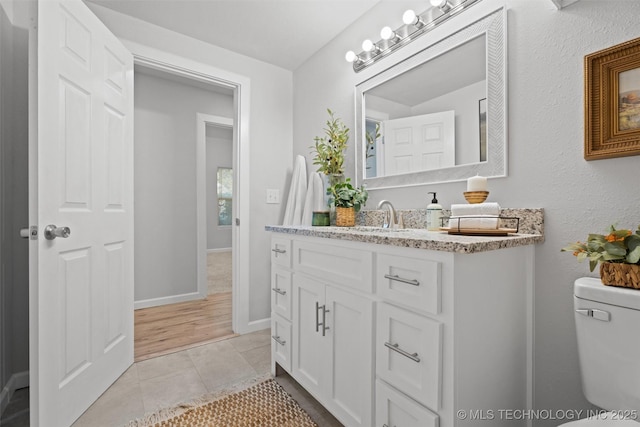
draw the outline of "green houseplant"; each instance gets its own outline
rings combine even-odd
[[[359,211],[361,207],[365,206],[368,198],[368,192],[364,186],[357,188],[352,185],[349,177],[343,182],[338,182],[327,188],[327,195],[329,195],[329,203],[336,207],[336,226],[355,226],[355,213]]]
[[[349,137],[349,130],[340,118],[336,118],[333,112],[329,108],[327,110],[329,117],[324,128],[325,136],[321,137],[316,136],[314,139],[315,143],[311,148],[315,150],[315,155],[313,159],[313,164],[318,166],[317,172],[330,176],[343,176],[344,172],[343,166],[344,160],[344,155]]]
[[[640,288],[640,225],[634,233],[628,229],[616,229],[613,225],[608,228],[608,234],[589,234],[585,243],[579,241],[566,246],[560,251],[572,252],[579,262],[589,259],[590,271],[594,271],[595,267],[600,263],[600,273],[602,282],[607,285]]]

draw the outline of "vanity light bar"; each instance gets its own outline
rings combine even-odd
[[[375,43],[370,40],[364,40],[362,47],[363,51],[359,54],[349,50],[345,55],[345,59],[352,64],[355,72],[359,72],[398,49],[406,45],[436,27],[443,22],[482,0],[429,0],[432,6],[418,16],[413,10],[406,11],[403,16],[404,25],[394,31],[389,27],[384,27],[380,34],[381,40]]]

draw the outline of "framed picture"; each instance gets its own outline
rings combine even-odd
[[[585,134],[584,159],[589,160],[636,155],[640,154],[640,38],[638,38],[585,56]]]
[[[487,99],[486,98],[479,100],[479,132],[480,154],[480,162],[484,162],[487,161]]]

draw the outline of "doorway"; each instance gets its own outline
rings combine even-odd
[[[136,197],[135,208],[135,357],[137,361],[180,350],[233,335],[232,324],[232,274],[231,251],[233,247],[233,206],[234,178],[233,174],[234,142],[234,91],[226,87],[199,81],[136,64],[135,83],[134,185]],[[216,255],[225,256],[229,263],[212,270],[209,262]],[[227,187],[220,193],[218,175],[223,175]],[[224,282],[228,288],[223,292],[210,282]],[[220,276],[225,271],[228,277],[211,278],[211,273]]]

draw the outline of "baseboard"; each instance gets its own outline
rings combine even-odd
[[[239,331],[233,331],[240,334],[244,334],[258,331],[270,328],[271,324],[271,318],[265,318],[255,321],[251,321],[246,325],[242,326]]]
[[[24,371],[12,375],[7,382],[7,383],[0,392],[0,413],[4,412],[5,409],[8,405],[15,391],[19,389],[24,388],[29,386],[29,371]]]
[[[211,253],[226,252],[231,252],[232,250],[232,248],[230,247],[228,248],[221,248],[207,249],[207,253]]]
[[[134,301],[134,308],[135,310],[139,309],[159,306],[202,299],[203,298],[197,291],[192,293],[171,296],[142,300],[138,301]]]

